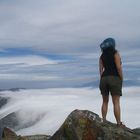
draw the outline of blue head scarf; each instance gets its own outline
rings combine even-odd
[[[110,47],[114,48],[115,50],[115,40],[112,38],[108,38],[104,40],[100,45],[100,47],[102,51]]]

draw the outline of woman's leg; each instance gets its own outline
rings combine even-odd
[[[117,124],[120,124],[121,120],[121,115],[120,102],[120,96],[116,95],[112,95],[112,99],[114,110],[114,115],[116,119]]]
[[[107,110],[108,112],[108,107],[109,95],[102,95],[103,101],[101,109],[102,115],[103,120],[106,120]]]

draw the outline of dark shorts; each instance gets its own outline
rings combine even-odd
[[[122,80],[117,76],[105,76],[101,78],[99,87],[102,95],[109,95],[109,91],[111,94],[111,95],[115,95],[122,96]]]

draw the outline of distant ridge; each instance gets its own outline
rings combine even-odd
[[[12,88],[8,89],[0,89],[0,92],[5,91],[10,91],[15,92],[13,91],[18,91],[26,89],[27,88]]]

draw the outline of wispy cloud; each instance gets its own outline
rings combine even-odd
[[[24,80],[31,81],[45,81],[50,80],[48,81],[52,80],[56,80],[60,78],[53,76],[48,76],[44,74],[40,75],[42,74],[34,75],[36,74],[0,74],[1,80],[7,80],[22,81],[26,81]]]
[[[44,57],[32,55],[28,56],[30,55],[26,56],[12,57],[4,57],[0,58],[0,65],[1,65],[5,64],[4,65],[8,64],[6,65],[11,64],[18,64],[16,65],[21,64],[20,66],[25,65],[31,66],[36,65],[34,66],[42,65],[55,64],[59,63],[57,61],[51,60]]]
[[[54,60],[46,58],[46,57],[29,55],[12,57],[1,57],[0,62],[0,78],[1,76],[0,84],[0,88],[3,88],[8,87],[6,88],[16,87],[39,88],[44,87],[42,88],[49,87],[61,87],[65,86],[68,87],[77,86],[81,86],[94,80],[96,81],[97,79],[97,62],[94,55],[89,54],[88,56],[81,55],[77,56],[73,56],[73,59],[65,60]],[[94,59],[94,64],[93,62]]]

